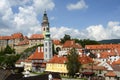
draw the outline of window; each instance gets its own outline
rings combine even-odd
[[[47,46],[47,43],[45,43],[45,46]]]
[[[51,46],[51,42],[49,42],[50,47]]]
[[[49,50],[51,53],[51,48]]]
[[[45,52],[47,52],[47,48],[45,48]]]
[[[43,28],[43,31],[45,31],[45,28]]]

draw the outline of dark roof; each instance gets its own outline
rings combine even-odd
[[[42,75],[35,76],[25,77],[20,73],[16,73],[18,74],[13,74],[9,75],[6,79],[1,79],[4,80],[48,80],[48,77],[49,73],[46,73]],[[59,73],[50,73],[51,74],[52,74],[53,80],[55,79],[56,80],[61,80],[61,78],[59,74]]]
[[[11,76],[11,71],[10,70],[0,69],[0,80],[5,80],[10,74]]]
[[[112,65],[113,70],[116,71],[120,71],[120,66],[118,65]]]
[[[24,77],[18,80],[48,80],[48,75],[50,74],[47,73],[42,75],[37,76],[25,77]],[[53,79],[57,80],[61,80],[61,78],[59,74],[60,73],[51,73],[53,78]]]
[[[19,73],[15,74],[12,74],[8,76],[5,80],[18,80],[22,78],[23,78],[23,74]]]

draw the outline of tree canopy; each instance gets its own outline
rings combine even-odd
[[[66,34],[65,34],[63,38],[61,38],[61,43],[63,43],[64,45],[65,41],[70,40],[75,40],[76,43],[78,43],[83,47],[85,47],[85,45],[90,45],[97,44],[101,44],[97,41],[88,39],[80,39],[74,38],[72,39],[70,35]]]
[[[68,61],[66,62],[68,73],[68,74],[70,77],[74,77],[75,73],[79,72],[80,67],[81,65],[79,61],[79,55],[78,55],[76,50],[74,49],[76,48],[74,48],[70,50],[70,54],[67,55],[67,57]]]
[[[61,38],[61,43],[65,43],[65,41],[70,40],[71,40],[71,36],[66,34],[65,34],[63,38]]]
[[[1,51],[0,52],[0,67],[2,67],[9,68],[14,67],[15,62],[19,59],[20,55],[19,54],[15,54],[15,50],[13,49],[8,45],[7,45],[5,49]]]
[[[98,41],[87,39],[80,39],[82,40],[78,39],[74,39],[76,43],[82,44],[80,45],[83,47],[85,47],[85,45],[89,45],[100,44]]]

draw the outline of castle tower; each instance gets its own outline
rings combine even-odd
[[[43,17],[42,28],[42,32],[44,36],[44,60],[46,61],[50,60],[53,56],[52,49],[52,41],[50,37],[50,33],[49,26],[48,18],[45,10]]]
[[[46,30],[47,31],[49,31],[49,23],[46,11],[44,11],[42,23],[41,22],[42,28],[42,33],[44,36],[45,37]]]

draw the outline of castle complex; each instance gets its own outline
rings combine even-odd
[[[46,11],[45,11],[43,15],[43,17],[41,25],[42,26],[41,29],[42,33],[40,34],[32,34],[29,38],[21,33],[15,33],[9,36],[0,36],[0,50],[2,50],[8,45],[16,50],[16,53],[20,53],[24,51],[26,49],[30,47],[42,44],[45,46],[38,47],[29,57],[24,60],[20,60],[16,62],[15,66],[20,67],[24,67],[24,70],[28,70],[37,72],[37,71],[41,72],[45,71],[50,72],[57,72],[62,74],[65,75],[68,73],[67,67],[65,63],[67,62],[67,54],[69,54],[71,49],[74,47],[79,55],[79,61],[82,65],[80,71],[81,71],[80,74],[85,75],[83,76],[87,75],[87,77],[94,73],[95,75],[105,77],[105,80],[116,80],[120,79],[120,44],[110,44],[92,45],[85,45],[85,50],[83,50],[82,49],[81,45],[77,43],[76,44],[74,40],[68,40],[63,44],[61,44],[59,40],[52,40],[50,36],[50,28],[48,19]],[[53,55],[52,46],[53,43],[54,45],[54,47],[58,55]],[[88,51],[90,52],[85,52],[86,49]],[[95,55],[95,57],[94,57],[90,55]],[[92,70],[92,74],[91,72]],[[103,78],[102,80],[104,80]]]
[[[49,24],[48,18],[46,12],[47,11],[44,11],[42,23],[41,24],[42,28],[41,29],[42,33],[40,34],[32,34],[29,38],[26,36],[25,36],[21,33],[15,33],[9,36],[0,36],[0,50],[2,50],[8,45],[16,50],[16,53],[20,53],[24,51],[26,49],[30,47],[35,46],[40,44],[44,44],[45,49],[44,47],[44,49],[45,53],[52,52],[52,41],[50,37],[50,33]],[[47,56],[49,55],[45,55]],[[49,57],[45,57],[47,58]]]

